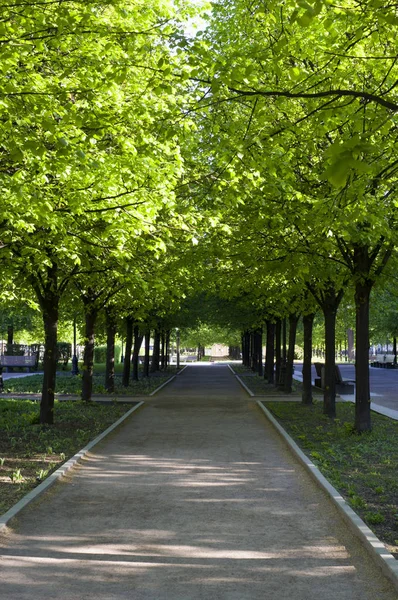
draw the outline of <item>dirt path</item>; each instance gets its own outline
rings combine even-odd
[[[227,366],[191,366],[135,414],[70,475],[20,515],[5,540],[0,563],[0,599],[131,600],[347,600],[396,600],[396,594],[347,529],[327,499],[297,463],[255,405],[241,389]]]

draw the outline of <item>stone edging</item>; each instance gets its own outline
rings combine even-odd
[[[28,493],[5,513],[0,516],[0,532],[5,530],[9,521],[13,518],[27,505],[55,483],[59,479],[63,476],[79,462],[91,449],[116,428],[135,411],[145,403],[142,401],[133,407],[114,423],[90,442],[82,449],[62,465],[40,484]]]
[[[241,385],[251,397],[254,397],[255,395],[235,372],[229,364],[227,365],[235,377]]]
[[[337,490],[328,481],[283,428],[261,401],[256,402],[265,415],[288,445],[290,449],[296,456],[320,487],[324,490],[341,513],[345,520],[350,526],[353,532],[360,540],[371,556],[380,567],[386,576],[390,579],[398,591],[398,562],[388,551],[384,545],[368,527],[360,517],[355,513]]]
[[[176,378],[177,375],[174,375],[162,384],[152,392],[148,395],[149,397],[153,396],[164,387],[167,385]]]
[[[172,381],[179,375],[188,367],[186,365],[184,368],[179,371],[162,384],[152,392],[148,395],[149,397],[153,396],[164,387],[170,383]]]

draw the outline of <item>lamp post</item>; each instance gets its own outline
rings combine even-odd
[[[76,316],[74,317],[73,326],[73,346],[72,367],[72,375],[77,376],[79,373],[77,354],[76,331]]]
[[[176,345],[177,361],[176,366],[177,364],[177,371],[179,370],[180,366],[180,333],[179,328],[176,328]]]

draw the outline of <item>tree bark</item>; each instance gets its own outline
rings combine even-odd
[[[286,371],[284,387],[284,393],[291,393],[292,391],[293,374],[294,366],[294,361],[295,345],[297,325],[299,319],[299,315],[295,314],[291,314],[289,317],[289,342],[287,354]]]
[[[107,341],[106,367],[105,376],[105,388],[109,393],[113,393],[115,388],[115,347],[116,325],[114,313],[112,309],[106,309],[106,319]]]
[[[336,378],[335,369],[336,365],[335,356],[336,334],[336,318],[338,305],[340,301],[339,299],[336,306],[329,303],[325,304],[323,308],[325,327],[325,356],[324,379],[322,383],[324,386],[324,392],[323,411],[329,418],[336,418]]]
[[[159,371],[160,361],[160,332],[159,330],[155,330],[154,335],[154,342],[152,358],[150,369],[151,373],[158,371]]]
[[[82,380],[82,400],[87,402],[91,401],[92,396],[93,376],[94,352],[95,330],[95,326],[98,313],[98,309],[91,304],[89,300],[84,301],[85,309],[85,341],[83,365]]]
[[[132,381],[139,381],[138,369],[139,363],[139,352],[142,344],[143,336],[140,332],[137,324],[134,328],[134,339],[133,362],[133,366]]]
[[[125,353],[123,367],[123,374],[122,383],[123,387],[128,387],[129,383],[131,366],[131,357],[133,341],[133,319],[130,315],[126,319],[126,332],[125,349]]]
[[[266,326],[266,359],[264,377],[270,385],[274,383],[274,371],[275,349],[275,324],[267,319]]]
[[[263,375],[263,329],[261,328],[256,332],[257,342],[257,369],[258,375],[262,377]]]
[[[371,280],[362,280],[357,282],[355,289],[356,319],[356,378],[355,419],[355,430],[359,433],[371,430],[370,390],[369,371],[369,311],[370,295],[373,283]]]
[[[161,335],[161,345],[160,360],[160,364],[161,370],[164,370],[166,365],[166,339],[165,332],[166,331],[162,330]]]
[[[281,319],[278,318],[275,325],[275,385],[278,386],[280,382],[281,366],[282,359],[281,350],[281,328],[282,324]]]
[[[244,367],[250,368],[250,335],[248,331],[245,331],[242,337],[242,346],[243,350],[242,355],[242,362]]]
[[[143,370],[143,377],[149,377],[150,354],[150,330],[149,330],[145,332],[145,352]]]
[[[59,297],[53,293],[49,292],[47,296],[42,298],[41,306],[43,314],[43,319],[45,339],[45,348],[43,362],[43,370],[44,370],[40,411],[40,424],[53,424],[54,420],[54,403],[56,379],[57,353],[57,336],[59,305]]]
[[[308,405],[312,404],[313,400],[312,395],[312,380],[311,376],[312,362],[312,339],[313,323],[315,316],[314,312],[303,316],[304,342],[304,351],[302,375],[303,375],[302,392],[302,403]]]
[[[287,325],[286,321],[286,317],[285,316],[282,320],[282,359],[285,364],[287,360],[287,338],[286,325]]]

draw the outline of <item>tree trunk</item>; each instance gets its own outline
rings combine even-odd
[[[166,331],[162,330],[161,335],[161,345],[160,362],[161,370],[165,370],[166,360],[166,341],[165,332]]]
[[[7,330],[7,345],[12,346],[14,339],[14,329],[13,325],[8,325]]]
[[[82,383],[82,400],[87,402],[91,401],[92,396],[93,376],[94,352],[95,329],[95,325],[98,313],[98,310],[88,301],[84,301],[85,307],[85,343],[83,364]]]
[[[143,369],[143,377],[149,377],[150,354],[150,330],[149,330],[145,332],[145,351]]]
[[[59,298],[55,295],[50,293],[47,298],[42,299],[41,305],[43,313],[43,319],[45,339],[45,346],[43,362],[43,370],[44,370],[40,411],[40,424],[53,424],[54,420],[54,400],[56,380],[57,352],[57,334],[59,306]]]
[[[280,383],[281,367],[282,358],[281,351],[281,325],[282,327],[281,319],[278,318],[275,325],[275,383],[277,387]]]
[[[285,316],[282,320],[282,359],[285,364],[287,360],[287,341],[286,322],[286,318]]]
[[[134,339],[133,362],[133,366],[132,381],[139,381],[138,369],[139,363],[139,353],[142,343],[144,335],[140,334],[139,327],[136,325],[134,328]]]
[[[395,367],[397,364],[397,339],[394,335],[393,340],[393,351],[394,359],[393,363]]]
[[[332,306],[328,304],[324,306],[323,310],[325,326],[325,358],[324,375],[322,384],[324,387],[324,392],[323,411],[329,418],[336,418],[336,376],[335,369],[336,365],[335,356],[336,330],[336,324],[337,306]]]
[[[302,391],[302,403],[308,405],[312,404],[313,400],[312,395],[312,380],[311,376],[312,360],[312,340],[313,322],[315,317],[315,313],[303,315],[304,344],[304,351],[302,375],[303,376]]]
[[[242,360],[243,366],[244,366],[248,368],[250,367],[250,334],[246,331],[245,331],[242,337]]]
[[[170,342],[171,332],[172,331],[168,330],[166,332],[166,338],[165,357],[165,369],[167,370],[169,366],[170,348]]]
[[[369,279],[361,282],[357,282],[355,289],[356,319],[356,365],[355,430],[359,433],[371,430],[370,390],[369,373],[369,311],[370,295],[373,283]]]
[[[263,354],[262,350],[263,346],[263,330],[261,327],[256,333],[256,339],[257,361],[257,371],[258,375],[262,377],[263,375]]]
[[[122,383],[123,387],[128,387],[129,383],[131,366],[131,357],[133,341],[133,319],[130,315],[126,319],[126,332],[125,349],[125,353],[123,367],[123,374]]]
[[[155,330],[154,335],[154,342],[152,358],[150,370],[152,373],[158,371],[159,371],[160,361],[160,332],[157,330]]]
[[[294,361],[295,345],[297,325],[300,316],[292,313],[289,317],[289,343],[287,355],[286,370],[284,389],[284,393],[291,393],[292,391],[293,374],[294,368]]]
[[[106,367],[105,376],[105,388],[109,393],[113,393],[115,388],[115,347],[116,325],[114,313],[112,309],[106,309],[106,319],[107,341]]]
[[[267,319],[266,326],[266,361],[265,368],[264,377],[270,385],[274,383],[274,370],[275,348],[275,324],[268,320]]]

